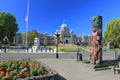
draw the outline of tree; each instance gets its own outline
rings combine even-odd
[[[29,31],[27,34],[28,34],[28,44],[29,46],[33,46],[34,42],[34,38],[37,37],[39,37],[38,32],[35,30],[31,30],[33,31]],[[23,33],[22,36],[23,41],[24,39],[24,43],[26,40],[26,33]]]
[[[12,43],[13,42],[13,38],[18,30],[18,23],[17,25],[15,16],[9,13],[4,12],[0,12],[0,43],[3,42],[3,39],[6,35],[8,37],[9,41],[9,43]]]
[[[109,42],[112,46],[114,48],[120,48],[120,18],[116,19],[115,19],[111,21],[108,23],[107,24],[107,28],[104,34],[105,45],[106,44]]]

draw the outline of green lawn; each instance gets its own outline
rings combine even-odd
[[[79,46],[58,46],[58,49],[62,51],[77,51],[78,47]],[[79,47],[79,50],[90,50],[91,47],[89,46],[85,47]],[[47,48],[56,49],[56,46],[46,46]],[[44,47],[44,46],[43,45],[43,47]]]
[[[78,50],[78,46],[58,46],[58,50],[63,51],[77,51]],[[79,47],[79,50],[89,50],[93,47],[89,46],[85,46],[87,47]],[[46,48],[56,49],[56,46],[46,46]],[[106,47],[107,46],[103,46],[103,51]],[[43,45],[42,47],[44,47]]]

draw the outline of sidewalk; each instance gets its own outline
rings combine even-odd
[[[51,68],[55,70],[63,77],[67,80],[120,80],[120,74],[115,74],[115,76],[113,70],[106,70],[94,71],[94,69],[91,69],[94,67],[90,64],[82,63],[83,62],[78,62],[74,59],[54,59],[56,58],[52,59],[54,58],[50,59],[49,58],[47,59],[38,59],[36,60],[40,61]]]

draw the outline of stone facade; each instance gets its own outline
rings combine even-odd
[[[47,35],[47,33],[41,34],[39,32],[40,45],[44,46],[49,45],[55,45],[55,38],[52,34],[52,36]]]
[[[14,36],[13,43],[14,45],[18,45],[23,43],[21,35],[21,33],[16,33],[15,38]]]

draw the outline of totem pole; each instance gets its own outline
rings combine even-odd
[[[92,43],[92,48],[90,52],[90,59],[92,64],[96,64],[96,62],[99,63],[102,61],[102,16],[93,16],[92,19],[92,38],[91,45]]]

